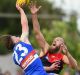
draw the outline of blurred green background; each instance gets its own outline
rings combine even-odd
[[[59,36],[62,37],[63,37],[68,47],[69,51],[72,55],[78,62],[79,65],[80,59],[80,34],[77,29],[76,17],[76,13],[72,12],[71,17],[70,15],[70,20],[68,21],[64,21],[63,18],[64,17],[67,15],[61,10],[63,9],[55,8],[55,7],[53,3],[51,3],[47,0],[37,0],[38,3],[37,4],[42,6],[42,7],[38,13],[39,14],[38,16],[41,29],[42,32],[45,38],[50,45],[52,41],[55,37]],[[0,34],[3,35],[9,34],[14,35],[20,36],[21,35],[21,31],[20,18],[18,11],[17,11],[15,6],[16,0],[0,0]],[[28,17],[29,22],[30,34],[30,40],[35,49],[40,49],[40,48],[37,44],[34,34],[33,29],[31,18],[30,16],[31,14],[27,6],[25,6],[24,9]],[[9,51],[5,48],[4,43],[2,40],[0,43],[0,54],[3,55],[10,53],[12,51]],[[71,75],[73,75],[74,71],[72,69]],[[62,71],[61,75],[63,73]]]

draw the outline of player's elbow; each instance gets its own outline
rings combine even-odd
[[[74,65],[71,65],[71,68],[77,70],[78,70],[78,65],[76,60]]]
[[[74,69],[79,70],[78,64],[76,60],[75,67],[76,68]]]
[[[75,61],[75,67],[74,67],[77,71],[78,69],[78,64],[76,60]]]

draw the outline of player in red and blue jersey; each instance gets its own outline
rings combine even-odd
[[[40,27],[37,16],[37,13],[39,10],[36,5],[35,3],[31,4],[30,8],[32,16],[33,25],[33,29],[35,34],[36,39],[38,43],[41,48],[40,57],[42,57],[44,62],[43,62],[44,68],[47,72],[48,73],[53,73],[53,75],[54,75],[55,72],[55,75],[60,73],[60,72],[62,69],[63,63],[64,63],[71,67],[71,68],[78,69],[77,62],[72,56],[69,52],[64,42],[63,38],[59,37],[57,37],[53,40],[51,45],[48,44],[40,30]],[[44,58],[45,58],[47,59],[45,60]],[[48,34],[47,36],[49,36]],[[62,53],[63,51],[63,55]]]
[[[44,69],[41,61],[39,57],[34,49],[29,41],[28,36],[29,33],[28,22],[26,15],[24,11],[20,6],[16,5],[16,7],[19,12],[21,17],[21,21],[22,31],[21,37],[12,36],[12,35],[5,36],[6,45],[9,50],[12,49],[14,50],[13,55],[13,59],[16,65],[17,64],[19,66],[24,70],[25,74],[26,75],[47,75]]]

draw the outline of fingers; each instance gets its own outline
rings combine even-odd
[[[60,66],[56,65],[54,69],[55,70],[59,70]]]
[[[55,62],[55,66],[59,66],[60,64],[60,62]]]
[[[34,3],[32,0],[30,4],[33,6],[36,6],[37,2],[38,1],[34,1]]]
[[[20,8],[18,4],[16,4],[16,7],[19,11]]]
[[[55,64],[60,65],[60,61],[57,61],[55,62],[51,65],[57,65]]]
[[[31,1],[29,4],[29,8],[31,8],[35,6],[37,5],[33,3],[35,2]]]
[[[56,60],[55,63],[60,63],[61,61],[60,60]]]
[[[67,48],[65,44],[64,43],[62,44],[61,45],[62,50],[67,50]]]
[[[59,70],[60,67],[59,64],[55,64],[54,70]]]
[[[31,1],[29,4],[29,8],[35,8],[40,9],[42,6],[37,7],[37,1],[33,1],[35,2]]]
[[[63,49],[66,50],[67,50],[67,49],[66,45],[63,45]]]
[[[20,14],[21,13],[24,11],[18,4],[17,4],[16,3],[16,7]]]
[[[39,6],[38,9],[39,10],[42,6]]]
[[[59,67],[60,63],[60,61],[57,61],[51,65],[51,68],[54,70],[59,70],[60,65]]]

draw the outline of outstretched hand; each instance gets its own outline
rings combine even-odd
[[[68,52],[67,46],[63,43],[61,46],[62,48],[63,53],[66,55]]]
[[[60,63],[60,61],[57,61],[50,66],[51,70],[59,70],[60,65],[59,67]]]
[[[32,14],[36,14],[39,10],[41,7],[42,6],[38,6],[37,8],[36,3],[37,2],[31,2],[29,6],[29,8]]]
[[[19,12],[22,10],[24,10],[17,4],[16,3],[16,7]]]

